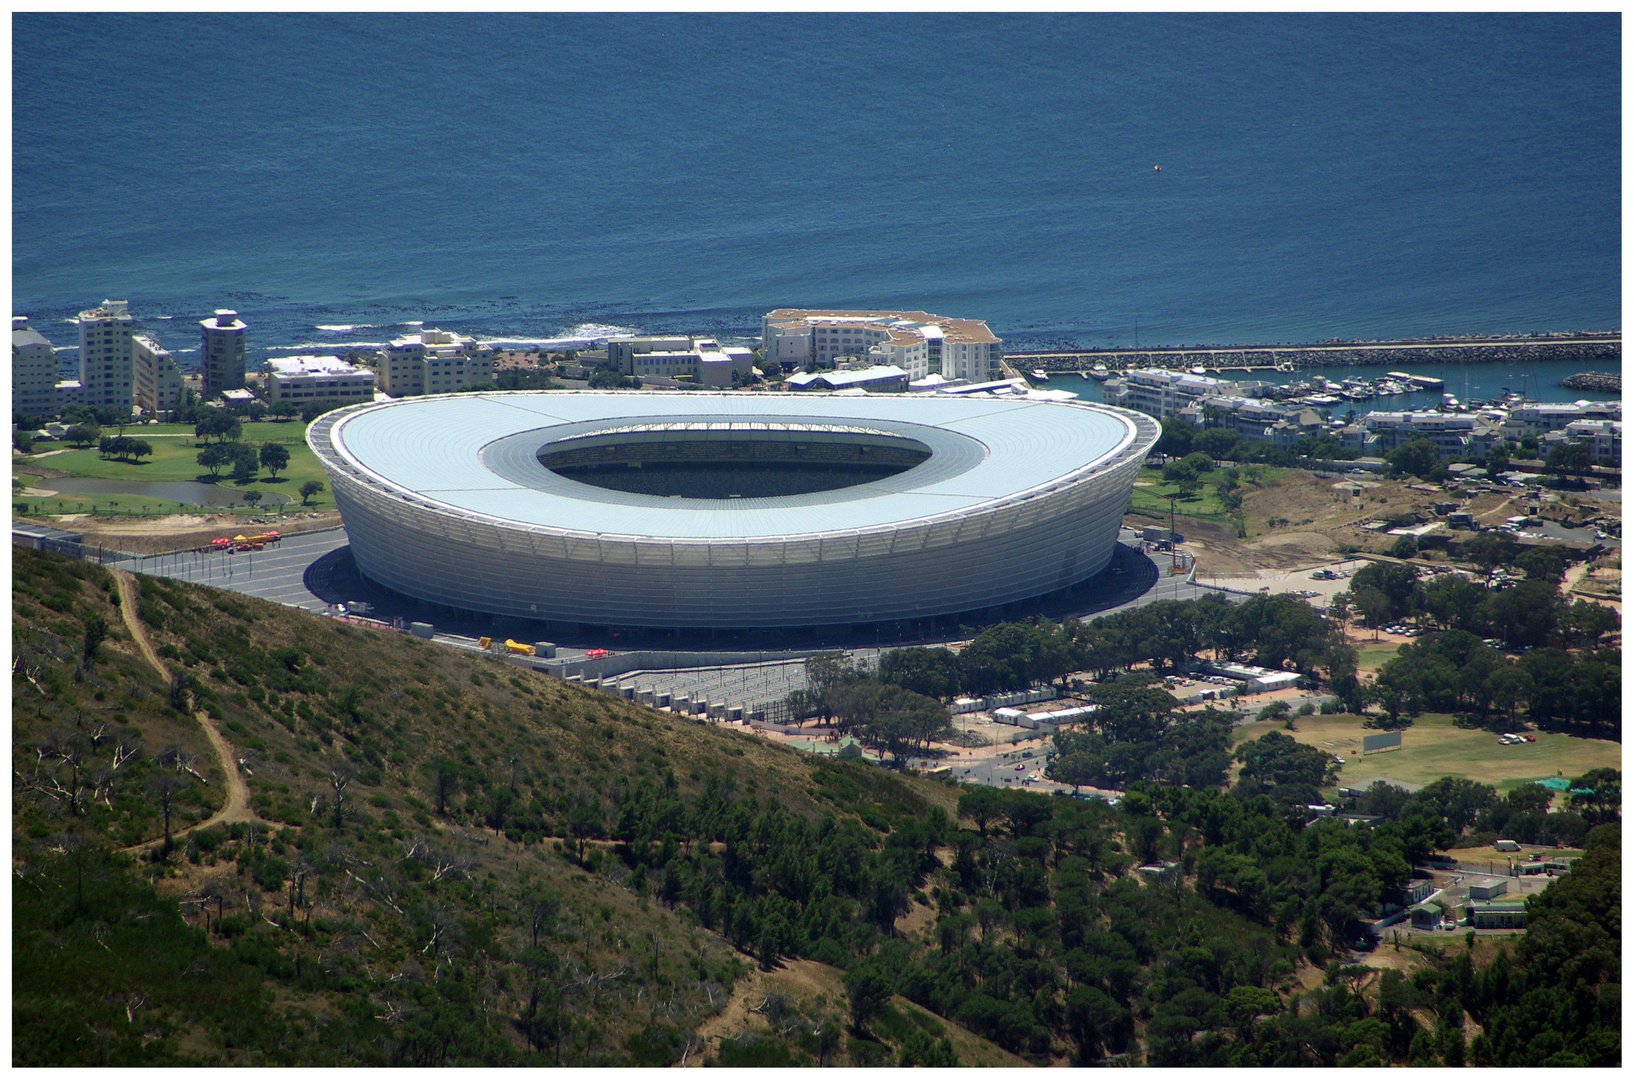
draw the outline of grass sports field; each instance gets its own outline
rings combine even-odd
[[[1502,794],[1526,782],[1556,776],[1572,779],[1598,767],[1621,768],[1620,743],[1534,731],[1537,742],[1513,746],[1500,745],[1497,733],[1457,728],[1447,714],[1424,714],[1402,733],[1402,748],[1361,756],[1362,735],[1379,733],[1363,727],[1361,718],[1351,714],[1298,717],[1295,732],[1285,732],[1280,722],[1254,723],[1235,729],[1237,742],[1276,730],[1346,759],[1338,774],[1340,787],[1375,778],[1388,778],[1422,785],[1446,776],[1461,777],[1492,785]]]

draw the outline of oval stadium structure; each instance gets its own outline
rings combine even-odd
[[[322,416],[309,427],[308,442],[324,464],[360,573],[391,590],[440,605],[501,615],[606,626],[695,628],[790,627],[910,620],[981,609],[1051,593],[1094,575],[1107,566],[1138,468],[1161,433],[1154,419],[1109,406],[1012,398],[544,391],[483,393],[411,398],[345,408]]]

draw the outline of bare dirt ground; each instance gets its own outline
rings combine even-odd
[[[1263,570],[1277,571],[1325,564],[1335,558],[1336,544],[1325,534],[1309,531],[1297,531],[1239,540],[1231,526],[1193,520],[1179,524],[1177,518],[1177,527],[1186,538],[1182,547],[1196,556],[1198,577],[1253,577]],[[1131,524],[1150,524],[1133,518]]]
[[[1372,553],[1386,552],[1396,538],[1360,526],[1369,520],[1428,510],[1434,501],[1456,502],[1487,524],[1517,513],[1513,506],[1520,492],[1482,491],[1465,500],[1447,492],[1376,476],[1335,478],[1290,469],[1262,486],[1243,484],[1245,537],[1237,537],[1235,526],[1179,516],[1175,524],[1185,537],[1182,548],[1195,554],[1200,578],[1255,578],[1267,571],[1281,572],[1312,568],[1338,560],[1347,544]],[[1153,522],[1137,515],[1125,522],[1136,529]]]
[[[140,554],[147,554],[203,546],[224,533],[231,534],[255,527],[240,517],[232,514],[178,514],[156,519],[93,519],[86,515],[64,515],[41,519],[43,524],[69,528],[83,533],[88,543]],[[266,521],[276,521],[275,527],[285,536],[337,527],[342,523],[337,510],[303,516],[267,517]]]
[[[757,968],[736,983],[730,999],[722,1011],[698,1026],[697,1033],[702,1045],[690,1051],[683,1064],[690,1067],[702,1067],[705,1058],[717,1052],[721,1038],[735,1035],[746,1030],[764,1029],[769,1026],[759,1011],[769,992],[785,994],[804,1012],[820,994],[831,1005],[843,1006],[845,998],[839,970],[814,961],[790,959],[774,971],[766,972]]]

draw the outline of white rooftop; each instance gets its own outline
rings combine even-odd
[[[348,375],[369,373],[368,369],[355,366],[334,355],[302,355],[270,359],[265,362],[272,374],[284,377],[321,374]]]
[[[1104,466],[1137,438],[1136,421],[1115,409],[1084,404],[988,398],[689,393],[681,395],[570,391],[481,393],[398,400],[339,415],[328,434],[334,453],[386,489],[410,495],[418,502],[488,517],[612,536],[662,535],[683,538],[750,538],[890,526],[1040,494]],[[633,429],[788,431],[792,440],[803,430],[855,427],[896,432],[931,446],[933,458],[901,474],[842,491],[798,496],[733,500],[724,509],[718,501],[644,496],[588,487],[552,473],[537,462],[538,447],[570,434],[627,426]]]

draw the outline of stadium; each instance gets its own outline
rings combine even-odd
[[[912,620],[979,610],[1056,592],[1101,572],[1109,562],[1138,467],[1161,433],[1149,416],[1106,406],[1010,398],[541,391],[457,394],[358,405],[326,414],[309,427],[308,440],[328,474],[358,569],[367,579],[408,596],[447,607],[583,626],[666,628],[810,627]]]

